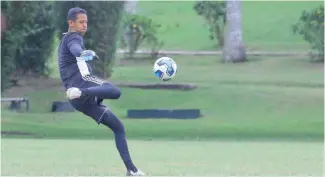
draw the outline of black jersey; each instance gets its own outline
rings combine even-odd
[[[91,68],[89,64],[87,62],[83,61],[78,61],[77,59],[85,48],[84,44],[83,37],[80,33],[74,32],[68,32],[62,36],[60,44],[58,50],[58,63],[60,75],[61,78],[65,87],[66,88],[67,88],[71,87],[72,83],[75,83],[74,80],[79,80],[79,79],[91,74]]]

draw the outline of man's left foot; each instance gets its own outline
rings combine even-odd
[[[71,100],[73,99],[80,98],[80,97],[82,94],[82,93],[79,88],[73,87],[69,88],[66,92],[66,97]]]

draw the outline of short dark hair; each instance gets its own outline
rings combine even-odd
[[[73,7],[75,8],[71,8],[68,13],[67,17],[67,21],[71,20],[75,21],[77,17],[77,14],[87,14],[87,11],[83,9],[78,7]]]

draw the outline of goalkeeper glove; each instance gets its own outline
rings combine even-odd
[[[77,59],[80,59],[86,61],[90,61],[94,59],[98,59],[98,57],[96,53],[92,50],[83,50],[79,58],[78,56]]]

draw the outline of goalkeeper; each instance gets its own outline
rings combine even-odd
[[[124,125],[106,106],[102,104],[103,99],[118,99],[121,94],[120,89],[109,82],[92,75],[92,70],[88,62],[97,58],[98,58],[95,52],[91,50],[86,50],[84,46],[83,37],[87,30],[87,12],[83,9],[77,7],[69,10],[67,19],[68,21],[69,29],[67,33],[64,33],[61,39],[58,51],[59,69],[61,78],[65,88],[67,89],[66,94],[71,104],[75,109],[92,118],[99,124],[103,124],[109,128],[114,132],[116,145],[120,155],[126,167],[128,176],[144,176],[143,172],[136,168],[131,159],[126,139]]]

